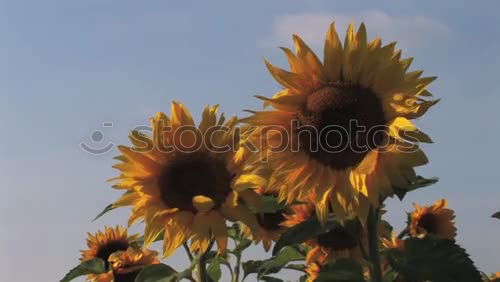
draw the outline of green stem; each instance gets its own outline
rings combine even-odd
[[[238,282],[239,280],[240,273],[241,257],[241,253],[238,253],[236,256],[236,265],[234,267],[234,273],[233,282]]]
[[[183,246],[190,261],[192,262],[193,260],[193,256],[190,250],[188,245],[186,244],[188,243],[184,243]]]
[[[373,281],[378,282],[382,282],[381,264],[380,261],[379,247],[378,230],[377,231],[379,220],[379,209],[375,209],[372,207],[370,207],[367,224],[368,238],[369,255],[372,266],[370,270],[371,276]]]
[[[197,281],[200,282],[208,282],[208,277],[206,267],[206,254],[211,250],[215,240],[211,240],[206,251],[203,253],[199,253],[199,254],[196,260],[197,276]]]
[[[197,260],[197,266],[196,264],[197,272],[196,270],[198,280],[196,281],[201,282],[205,282],[209,281],[207,279],[206,262],[206,258],[205,253],[201,253],[203,254],[200,254]]]

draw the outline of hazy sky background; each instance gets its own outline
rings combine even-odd
[[[398,40],[405,56],[415,56],[413,69],[425,68],[425,74],[440,76],[429,90],[443,100],[417,123],[436,143],[424,147],[432,163],[418,172],[426,176],[440,176],[440,182],[436,185],[410,194],[403,202],[392,200],[388,202],[389,220],[400,230],[413,203],[430,204],[442,197],[449,199],[450,207],[456,210],[459,243],[468,250],[480,269],[487,272],[500,271],[500,222],[489,217],[500,208],[498,149],[500,143],[499,108],[500,22],[498,1],[376,1],[333,1],[329,0],[217,1],[118,1],[96,0],[46,1],[0,1],[0,227],[0,281],[47,282],[58,281],[77,261],[87,232],[94,232],[106,224],[124,223],[128,209],[117,210],[94,223],[90,221],[102,208],[117,198],[119,193],[111,189],[105,180],[118,174],[111,167],[117,149],[98,156],[87,154],[79,146],[81,141],[99,149],[107,143],[128,144],[127,135],[132,126],[147,124],[148,118],[158,111],[169,111],[171,99],[177,99],[185,103],[197,118],[204,105],[218,103],[226,114],[241,114],[244,108],[258,108],[262,105],[252,95],[272,95],[279,87],[266,71],[262,58],[266,57],[276,64],[285,66],[285,60],[277,46],[291,46],[291,32],[299,33],[322,55],[322,39],[330,21],[335,20],[342,36],[349,20],[366,21],[370,39],[381,35],[385,43]],[[166,261],[178,269],[185,263],[184,254],[180,252]],[[101,129],[105,137],[102,143],[92,143],[90,133]],[[113,128],[102,128],[102,122],[113,122]],[[260,247],[249,255],[261,255]]]

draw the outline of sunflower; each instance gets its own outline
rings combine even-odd
[[[314,239],[306,241],[305,244],[311,247],[306,257],[306,262],[309,263],[316,262],[322,265],[334,260],[341,258],[351,258],[361,262],[363,260],[362,247],[366,247],[366,243],[362,232],[355,234],[346,229],[344,226],[338,225],[328,231],[319,235]]]
[[[447,200],[442,199],[437,201],[434,205],[421,207],[417,204],[414,204],[415,209],[409,216],[409,232],[411,236],[420,237],[430,234],[441,238],[453,240],[456,236],[456,228],[453,221],[455,217],[453,210],[446,208],[448,204]]]
[[[158,257],[158,252],[146,249],[141,249],[130,247],[126,251],[122,251],[116,252],[111,255],[108,260],[111,265],[112,270],[114,279],[109,282],[133,282],[139,273],[145,266],[159,263]]]
[[[126,229],[117,225],[115,228],[109,227],[105,227],[104,232],[100,231],[94,234],[88,233],[87,243],[88,249],[81,251],[81,261],[88,261],[97,258],[102,259],[105,263],[106,269],[110,268],[109,267],[108,259],[110,255],[118,251],[123,251],[128,249],[131,245],[132,241],[139,237],[136,235],[128,236]],[[101,274],[90,274],[87,276],[87,280],[96,282],[105,281],[110,277],[110,273],[105,273]]]
[[[145,223],[145,246],[149,245],[164,230],[163,253],[166,257],[182,244],[191,238],[191,250],[205,252],[211,240],[215,238],[219,252],[225,252],[227,245],[227,233],[226,220],[240,221],[250,226],[256,226],[256,220],[251,211],[240,205],[238,199],[238,192],[262,184],[262,180],[250,175],[239,175],[240,167],[238,163],[241,154],[235,154],[239,145],[239,137],[238,130],[235,126],[237,119],[233,117],[226,122],[224,117],[217,118],[218,107],[205,107],[200,124],[197,128],[190,113],[181,103],[172,102],[171,119],[163,113],[159,113],[151,119],[153,136],[149,137],[135,130],[129,135],[133,147],[119,146],[122,155],[116,158],[121,162],[113,166],[122,172],[115,180],[120,181],[113,187],[127,192],[114,203],[114,207],[133,206],[129,221],[129,226],[143,218]]]
[[[500,280],[500,272],[497,272],[493,274],[488,277],[489,281],[488,279],[488,282],[499,282]]]
[[[418,142],[431,142],[430,138],[415,127],[410,120],[421,116],[439,100],[428,100],[432,95],[425,89],[436,77],[421,77],[422,71],[407,72],[413,58],[401,59],[401,50],[395,51],[395,42],[382,47],[379,37],[368,43],[365,25],[361,24],[357,32],[349,25],[343,47],[339,40],[333,23],[326,37],[323,64],[299,36],[293,36],[297,54],[286,48],[282,48],[290,64],[290,71],[278,68],[265,61],[270,73],[284,88],[271,98],[256,96],[265,101],[264,106],[271,105],[274,109],[255,112],[241,121],[256,128],[251,141],[261,151],[249,160],[249,166],[258,167],[265,160],[266,165],[274,169],[269,179],[268,190],[280,190],[280,198],[289,203],[300,199],[312,191],[316,192],[316,210],[321,220],[325,221],[330,205],[339,217],[354,214],[366,220],[369,204],[377,208],[380,198],[393,195],[393,187],[405,188],[417,178],[413,168],[427,163],[427,158],[418,146]]]
[[[242,232],[244,236],[252,240],[256,243],[262,242],[266,252],[269,250],[273,242],[277,241],[282,233],[286,231],[287,228],[283,225],[287,219],[286,217],[289,211],[287,207],[273,212],[257,213],[256,217],[259,227],[257,231],[252,229],[248,226],[244,225],[242,228]],[[266,193],[262,187],[255,189],[248,189],[240,193],[241,198],[246,204],[258,208],[261,204],[262,196],[266,196],[271,197],[276,196],[271,193]]]
[[[311,240],[307,240],[304,244],[311,248],[306,257],[307,264],[316,263],[324,265],[338,258],[353,258],[362,261],[362,247],[365,247],[366,243],[365,233],[357,220],[350,219],[345,221],[343,225],[337,224],[324,233],[320,234]],[[314,195],[309,195],[308,200],[290,207],[291,212],[285,215],[286,220],[281,225],[291,227],[307,220],[316,215],[313,202]]]

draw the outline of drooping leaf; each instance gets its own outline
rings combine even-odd
[[[163,264],[156,264],[152,265],[149,265],[143,268],[139,273],[134,282],[169,282],[176,281],[176,276],[177,272],[171,267],[167,265]]]
[[[291,246],[287,246],[280,251],[277,255],[271,258],[264,261],[258,268],[259,276],[261,275],[275,273],[279,272],[283,268],[290,262],[296,261],[305,260],[305,256],[299,252],[296,248]]]
[[[91,260],[85,261],[81,263],[77,266],[69,271],[60,282],[67,282],[72,280],[80,276],[91,274],[98,274],[105,273],[106,271],[105,263],[102,259],[96,258]]]
[[[410,278],[417,281],[462,282],[472,282],[481,281],[481,276],[466,252],[454,242],[450,240],[434,238],[429,235],[422,239],[412,238],[405,240],[405,246],[404,250],[392,249],[387,251],[387,257],[392,268],[408,279]]]
[[[497,212],[492,215],[493,219],[494,218],[500,219],[500,211]]]
[[[242,268],[244,273],[244,277],[245,277],[250,274],[254,273],[258,273],[259,269],[263,262],[262,260],[249,260],[242,263]]]
[[[221,270],[220,263],[221,265],[221,260],[225,260],[221,257],[219,256],[215,256],[211,261],[208,267],[207,268],[207,273],[209,277],[212,281],[219,281],[222,275]]]
[[[315,281],[320,282],[363,282],[365,281],[362,268],[354,259],[341,258],[332,263],[322,267],[321,271],[318,277]]]
[[[406,194],[407,193],[414,190],[425,187],[429,186],[438,182],[439,178],[435,177],[429,178],[425,178],[421,176],[417,176],[415,181],[409,185],[405,187],[393,187],[394,192],[398,197],[401,201],[403,199]]]

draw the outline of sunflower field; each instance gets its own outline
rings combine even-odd
[[[81,276],[92,282],[113,282],[194,281],[201,282],[257,280],[271,282],[283,281],[281,273],[293,273],[296,281],[410,281],[455,282],[500,281],[500,273],[493,274],[480,272],[464,248],[456,243],[455,215],[446,199],[436,199],[436,203],[414,204],[414,209],[407,211],[407,224],[403,230],[395,230],[385,218],[387,198],[409,199],[412,191],[437,183],[438,178],[417,175],[415,169],[430,162],[419,144],[432,142],[431,138],[412,123],[440,101],[426,89],[437,77],[424,75],[422,70],[408,71],[414,58],[402,58],[395,42],[386,44],[379,38],[369,41],[364,23],[357,28],[351,23],[342,42],[333,22],[327,31],[321,60],[297,34],[293,36],[294,50],[282,48],[290,69],[282,69],[265,60],[266,68],[283,89],[269,97],[255,96],[263,102],[263,109],[251,110],[243,117],[225,117],[217,105],[206,106],[196,122],[192,114],[181,102],[172,101],[170,115],[160,112],[151,117],[150,131],[131,130],[130,144],[119,146],[120,155],[116,157],[116,174],[108,182],[120,195],[97,216],[96,220],[111,210],[125,208],[131,210],[127,221],[87,235],[87,249],[81,251],[80,264],[71,269],[60,281],[67,282]],[[179,249],[184,249],[190,263],[182,270],[169,266],[169,257]],[[242,254],[253,244],[261,246],[269,256],[249,259]],[[138,224],[144,227],[142,234],[131,234],[126,228]],[[500,219],[500,212],[492,216]]]

